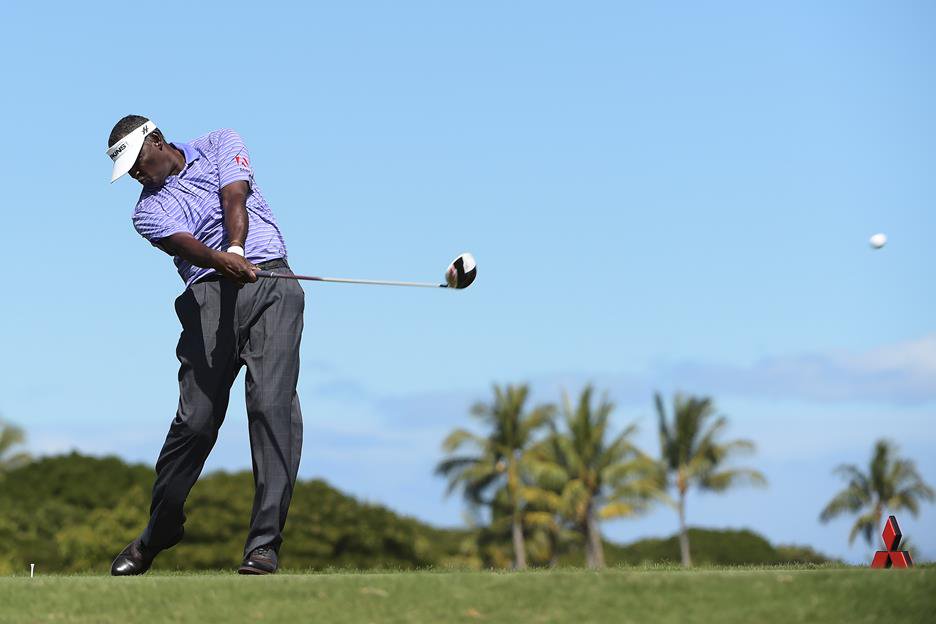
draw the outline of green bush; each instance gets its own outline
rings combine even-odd
[[[154,475],[152,469],[138,465],[128,465],[117,458],[95,458],[72,454],[42,459],[10,472],[0,485],[0,573],[25,567],[31,562],[41,562],[44,571],[106,571],[117,552],[144,529],[148,517],[149,495]],[[390,568],[405,569],[431,566],[453,558],[457,560],[465,532],[435,529],[413,519],[402,517],[383,507],[361,503],[317,479],[297,483],[284,536],[283,565],[301,568]],[[235,473],[217,472],[202,477],[193,489],[186,505],[186,534],[183,542],[158,557],[157,568],[211,569],[232,567],[240,563],[250,517],[254,487],[251,473],[244,471]]]
[[[116,457],[96,458],[73,454],[40,459],[10,472],[0,484],[0,574],[27,569],[29,563],[38,563],[44,571],[106,571],[117,552],[143,530],[147,520],[153,469],[140,465],[128,465]],[[509,566],[510,539],[490,530],[449,530],[432,527],[412,518],[403,517],[382,506],[363,503],[316,479],[297,482],[281,554],[282,565],[294,568],[407,569],[434,566],[471,568]],[[254,487],[251,473],[245,471],[233,473],[217,472],[202,477],[193,489],[186,506],[186,539],[157,558],[156,568],[214,569],[235,567],[240,561],[250,516]],[[788,546],[776,548],[754,532],[690,529],[693,561],[704,564],[765,564],[789,562],[820,562],[826,559],[808,548]],[[607,565],[680,561],[676,536],[666,539],[645,539],[625,546],[606,543]],[[563,544],[559,564],[583,565],[581,544],[571,540]]]

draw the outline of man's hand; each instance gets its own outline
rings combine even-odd
[[[258,268],[243,257],[237,254],[224,252],[214,252],[212,259],[212,265],[219,273],[237,283],[241,284],[257,282],[257,278],[254,272]]]
[[[174,256],[180,257],[198,267],[215,269],[224,276],[239,284],[252,283],[258,280],[254,272],[259,269],[248,261],[242,256],[235,254],[217,251],[206,246],[187,232],[178,232],[158,241],[158,245],[167,253]]]

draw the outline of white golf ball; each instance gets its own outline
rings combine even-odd
[[[885,234],[881,233],[877,233],[870,237],[869,241],[871,246],[875,249],[879,249],[883,247],[887,242],[887,238]]]

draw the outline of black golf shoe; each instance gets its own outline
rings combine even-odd
[[[155,557],[155,553],[149,553],[143,546],[139,538],[134,540],[121,551],[112,563],[111,572],[112,576],[119,576],[142,575],[149,569]]]
[[[246,574],[257,575],[272,574],[276,572],[278,567],[278,557],[275,549],[269,546],[261,546],[254,549],[246,555],[238,571],[239,574]]]

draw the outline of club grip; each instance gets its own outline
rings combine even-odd
[[[253,273],[258,277],[271,278],[280,277],[272,271],[266,270],[257,270]]]

